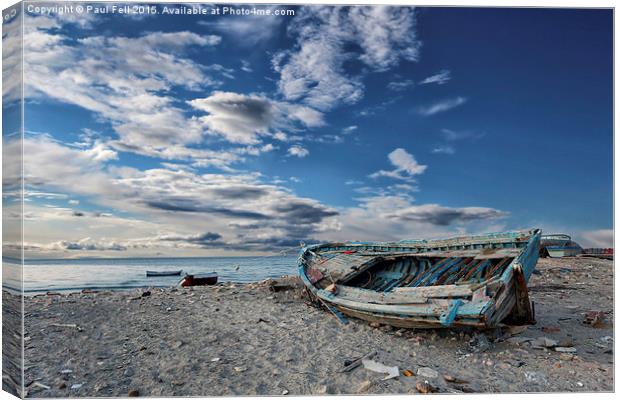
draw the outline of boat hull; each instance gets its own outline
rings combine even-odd
[[[577,247],[555,247],[547,246],[546,249],[548,253],[549,257],[554,258],[569,257],[573,257],[578,255],[582,252],[581,248]]]
[[[537,263],[540,234],[539,229],[530,231],[427,241],[407,241],[390,243],[364,242],[321,244],[302,249],[299,260],[299,274],[307,289],[317,301],[348,316],[399,327],[414,328],[460,327],[491,328],[508,318],[519,324],[533,323],[534,319],[533,310],[527,291],[527,282]]]
[[[570,236],[565,234],[553,234],[549,235],[545,235],[541,236],[540,249],[541,256],[548,256],[552,258],[571,257],[581,254],[583,250],[579,244],[572,240]]]
[[[146,271],[146,276],[149,277],[154,277],[173,276],[180,276],[182,272],[182,270],[177,270],[179,271]]]
[[[208,273],[210,274],[192,275],[186,275],[181,282],[181,286],[185,287],[192,286],[214,285],[218,282],[218,277],[216,273]]]

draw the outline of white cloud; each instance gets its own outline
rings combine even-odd
[[[613,229],[600,229],[598,230],[584,231],[579,233],[577,239],[580,245],[585,248],[614,248],[614,234]]]
[[[418,111],[421,115],[425,116],[429,116],[452,109],[461,105],[465,103],[467,99],[463,97],[458,97],[454,98],[445,100],[432,104],[428,106],[420,107]]]
[[[393,81],[388,83],[387,88],[394,91],[404,91],[414,86],[414,82],[411,80],[405,80],[403,81]]]
[[[273,138],[279,141],[285,142],[288,141],[288,136],[283,132],[279,131],[274,133]]]
[[[432,153],[439,154],[446,154],[450,155],[455,154],[455,149],[453,146],[447,145],[441,145],[432,149]]]
[[[491,208],[473,207],[452,208],[439,206],[435,204],[413,204],[407,196],[385,194],[371,196],[363,199],[357,206],[341,209],[339,215],[332,218],[330,225],[332,229],[325,231],[322,236],[325,240],[336,241],[348,241],[352,240],[371,241],[393,241],[405,239],[421,239],[453,237],[457,234],[471,234],[498,231],[506,228],[501,222],[506,213]]]
[[[92,148],[85,150],[85,154],[91,157],[95,161],[100,162],[104,162],[118,159],[118,155],[117,152],[111,149],[104,143],[98,141],[94,143]]]
[[[245,72],[249,73],[253,72],[253,68],[252,70],[251,65],[248,61],[244,60],[241,60],[242,65],[241,70],[243,70]]]
[[[301,158],[303,158],[309,155],[309,150],[303,147],[298,145],[294,145],[289,148],[287,152],[291,156],[295,156]]]
[[[142,171],[128,167],[113,167],[96,158],[90,147],[81,149],[67,147],[42,136],[25,140],[25,151],[32,156],[25,162],[27,191],[34,193],[61,193],[69,197],[81,195],[90,208],[105,207],[105,212],[81,211],[77,202],[70,203],[75,208],[45,207],[27,204],[25,210],[28,251],[32,254],[53,256],[59,252],[64,256],[93,255],[121,252],[125,255],[147,255],[156,252],[171,255],[229,254],[233,252],[271,252],[297,245],[300,240],[392,240],[415,237],[439,237],[473,229],[490,229],[489,221],[501,220],[505,213],[491,208],[477,207],[452,208],[433,204],[413,204],[410,196],[403,193],[417,190],[409,184],[397,184],[378,194],[369,193],[357,206],[335,209],[310,198],[299,197],[279,183],[265,183],[261,174],[200,174],[188,168],[155,168]],[[397,151],[390,153],[390,161],[403,176],[422,173],[424,169],[408,152]],[[7,209],[7,216],[20,215]],[[72,230],[57,229],[64,224]]]
[[[442,85],[448,82],[451,78],[451,72],[448,70],[441,70],[440,72],[434,75],[428,77],[423,80],[419,83],[420,85],[429,84],[436,83],[434,84]]]
[[[117,142],[127,149],[149,147],[157,151],[163,151],[170,146],[184,146],[201,142],[203,138],[202,126],[196,118],[187,117],[184,111],[169,94],[175,88],[180,87],[192,91],[218,85],[219,81],[206,73],[224,74],[223,69],[199,65],[184,55],[193,46],[204,48],[215,46],[221,41],[216,35],[198,35],[189,31],[173,32],[150,32],[137,37],[89,36],[81,39],[71,40],[54,30],[50,30],[49,19],[42,17],[31,17],[26,28],[24,43],[26,47],[24,52],[25,72],[29,77],[24,89],[28,98],[49,98],[78,106],[93,112],[102,120],[110,123],[118,135]]]
[[[286,19],[279,17],[267,17],[259,15],[245,15],[243,16],[229,16],[212,21],[208,19],[202,19],[196,24],[206,27],[231,38],[231,42],[238,46],[249,47],[255,47],[267,42],[277,33],[282,23]],[[262,8],[274,10],[279,6],[271,6],[261,5]]]
[[[353,125],[351,126],[346,127],[342,130],[342,134],[344,135],[348,135],[351,134],[357,130],[358,128],[358,126],[357,125]]]
[[[21,98],[22,78],[22,40],[21,31],[23,18],[20,11],[11,20],[3,21],[2,30],[2,66],[3,82],[2,87],[3,101],[7,103],[16,101]]]
[[[313,234],[323,227],[323,220],[337,214],[335,210],[315,200],[294,195],[291,190],[278,184],[265,184],[260,174],[200,174],[188,168],[155,168],[142,171],[129,167],[109,166],[89,148],[81,149],[67,147],[43,136],[24,140],[25,151],[30,155],[25,164],[25,182],[29,192],[59,192],[68,197],[80,195],[92,206],[121,211],[125,215],[140,216],[140,218],[102,218],[77,210],[55,208],[49,209],[28,205],[30,241],[56,243],[59,249],[72,250],[105,251],[104,247],[98,246],[101,241],[117,244],[127,249],[134,249],[140,236],[153,231],[176,231],[181,227],[192,235],[198,232],[204,233],[204,226],[209,226],[210,231],[222,236],[217,248],[266,250],[286,246],[292,241],[311,239]],[[64,221],[73,228],[69,231],[59,229],[51,221]],[[124,221],[132,226],[132,235],[125,236]],[[267,143],[257,151],[270,151],[273,147]],[[159,246],[157,240],[148,246]],[[247,226],[240,231],[237,225]],[[304,154],[301,148],[297,156]]]
[[[474,140],[480,139],[486,135],[482,133],[469,130],[465,130],[457,131],[445,128],[441,130],[442,134],[446,141],[457,141],[469,139]]]
[[[303,101],[312,107],[322,110],[328,110],[342,103],[349,104],[355,103],[363,97],[364,89],[360,76],[348,76],[344,70],[344,63],[351,61],[358,60],[373,71],[383,71],[396,65],[402,60],[416,61],[418,54],[419,42],[415,33],[415,16],[413,8],[377,6],[356,7],[313,6],[302,8],[289,28],[289,32],[297,37],[295,49],[279,52],[273,59],[274,70],[280,74],[279,89],[286,99]],[[347,45],[359,46],[360,51],[356,53],[348,48]]]
[[[419,164],[416,160],[415,157],[402,148],[398,148],[388,154],[388,159],[395,168],[396,169],[388,171],[384,170],[380,170],[370,175],[368,175],[372,178],[386,177],[403,180],[412,180],[413,176],[423,174],[428,166]]]
[[[304,106],[296,105],[284,102],[278,102],[259,95],[247,95],[230,92],[222,92],[216,91],[210,97],[188,101],[194,108],[209,113],[198,120],[207,128],[209,133],[220,136],[231,143],[250,144],[258,144],[261,136],[278,135],[278,129],[293,128],[298,125],[302,127],[316,127],[324,124],[321,113]]]
[[[484,133],[481,133],[468,130],[456,131],[445,128],[441,130],[441,134],[444,139],[444,143],[438,145],[432,149],[432,153],[439,154],[455,154],[456,150],[454,142],[466,140],[476,140],[484,137]]]

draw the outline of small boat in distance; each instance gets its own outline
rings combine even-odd
[[[177,276],[181,275],[182,271],[183,270],[165,271],[153,271],[147,270],[146,272],[146,276],[148,277],[152,277],[173,276]]]
[[[528,295],[527,282],[534,270],[539,256],[540,229],[474,236],[466,236],[437,240],[411,240],[395,242],[367,242],[323,243],[302,248],[299,259],[299,274],[310,295],[342,320],[341,313],[368,321],[408,328],[473,327],[482,329],[496,327],[499,323],[526,324],[534,323],[534,309]]]
[[[216,285],[218,278],[217,272],[210,272],[212,273],[194,274],[186,274],[181,282],[181,286],[187,287],[188,286]]]
[[[569,235],[563,234],[550,234],[548,235],[542,235],[541,238],[540,251],[542,257],[548,256],[554,258],[575,256],[584,252],[580,245],[573,241]]]

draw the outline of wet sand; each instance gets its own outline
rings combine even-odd
[[[437,392],[540,392],[613,391],[613,262],[598,258],[540,259],[537,269],[542,273],[529,279],[530,295],[535,304],[537,324],[529,327],[497,329],[482,336],[475,331],[411,330],[372,325],[352,318],[345,326],[328,312],[311,305],[300,288],[273,292],[269,282],[243,285],[228,284],[209,287],[134,290],[129,292],[76,293],[25,298],[25,358],[27,395],[33,397],[109,396],[194,396],[418,393],[424,380]],[[395,379],[381,380],[386,375],[358,367],[349,372],[340,372],[346,363],[369,352],[376,352],[372,359],[388,366],[397,366],[401,375]],[[595,327],[583,321],[591,310],[602,312]],[[411,370],[414,376],[403,376],[403,370]]]

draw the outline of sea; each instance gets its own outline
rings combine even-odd
[[[178,284],[184,274],[196,274],[210,272],[218,272],[218,282],[248,283],[297,273],[297,257],[293,255],[281,256],[219,257],[164,258],[125,258],[103,259],[102,258],[27,260],[23,270],[24,286],[24,294],[31,295],[52,291],[59,292],[72,292],[84,290],[119,290],[149,287],[170,287]],[[3,288],[14,290],[19,288],[19,274],[15,273],[20,267],[9,259],[3,258]],[[182,276],[146,277],[146,270],[161,271],[182,270]]]

